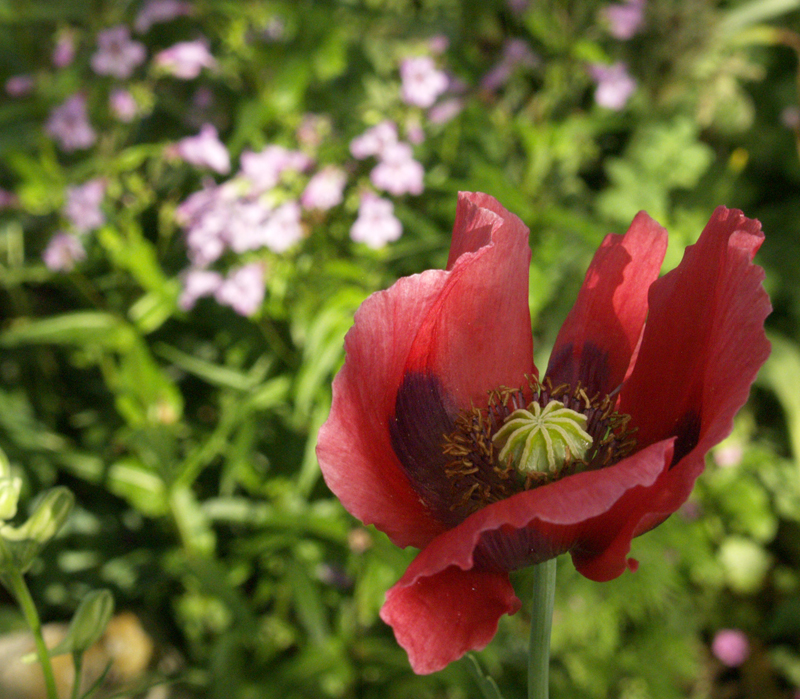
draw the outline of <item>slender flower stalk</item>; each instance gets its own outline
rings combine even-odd
[[[4,572],[4,578],[20,607],[27,623],[33,635],[39,660],[41,665],[48,699],[59,699],[51,659],[43,636],[41,622],[32,597],[22,574],[14,568],[10,568]],[[4,545],[0,539],[0,546]]]
[[[532,601],[532,612],[529,647],[528,672],[528,699],[548,699],[549,693],[550,642],[556,577],[556,559],[554,558],[533,566],[534,577]]]

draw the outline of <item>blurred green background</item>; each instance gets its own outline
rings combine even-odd
[[[559,561],[553,640],[552,697],[628,698],[795,698],[800,690],[800,196],[798,73],[800,3],[796,0],[647,0],[622,3],[552,0],[234,0],[158,1],[0,0],[0,447],[23,482],[23,505],[54,484],[70,487],[78,503],[63,534],[50,544],[27,576],[44,620],[67,620],[90,588],[110,587],[118,609],[134,612],[156,643],[156,656],[142,682],[173,679],[159,696],[223,699],[473,697],[480,691],[463,660],[430,677],[416,677],[377,610],[413,556],[350,517],[324,486],[314,454],[316,432],[329,413],[331,380],[343,359],[343,338],[362,299],[401,276],[445,265],[458,190],[486,191],[523,219],[532,231],[531,305],[537,364],[542,367],[594,250],[607,231],[624,232],[636,212],[645,209],[671,232],[665,271],[676,264],[720,203],[762,220],[767,240],[758,256],[775,309],[767,324],[774,349],[730,438],[714,451],[689,503],[666,523],[633,543],[639,571],[601,585],[578,576],[567,557]],[[514,574],[524,611],[501,621],[498,636],[477,658],[510,699],[524,696],[530,572]],[[304,154],[256,191],[242,154],[279,153]],[[387,120],[396,128],[395,162],[377,151],[356,158],[352,140]],[[309,201],[308,182],[327,167],[343,174],[327,200]],[[375,170],[382,163],[407,168],[407,186],[388,192]],[[0,590],[0,632],[24,627],[11,598]],[[253,214],[264,229],[260,241],[242,242],[231,230]],[[387,235],[366,245],[353,227],[362,217]],[[195,56],[177,60],[162,51],[190,41]],[[389,203],[378,213],[367,211],[371,192]],[[284,204],[289,224],[267,218]],[[96,183],[97,199],[75,190]]]

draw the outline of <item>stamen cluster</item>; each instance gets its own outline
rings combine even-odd
[[[456,418],[454,431],[444,437],[443,453],[450,458],[444,470],[454,490],[452,510],[466,516],[486,505],[506,498],[518,492],[543,485],[578,472],[612,465],[631,453],[636,444],[635,428],[629,428],[630,416],[615,411],[616,399],[614,395],[589,395],[579,383],[574,388],[566,384],[553,387],[549,378],[540,381],[531,377],[526,388],[503,387],[489,392],[486,409],[474,407],[464,411]],[[547,438],[540,434],[535,435],[548,455],[544,463],[534,462],[531,449],[526,452],[526,441],[530,434],[531,419],[562,418],[569,415],[572,425],[562,420],[560,426],[567,429],[551,431]],[[553,434],[562,443],[548,446],[547,441]],[[527,420],[528,432],[519,432]]]

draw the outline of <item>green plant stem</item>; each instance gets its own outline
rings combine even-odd
[[[33,600],[26,583],[21,573],[14,569],[6,571],[5,578],[10,585],[13,594],[21,608],[27,623],[33,634],[44,678],[48,699],[59,699],[51,661],[42,632],[41,622]]]
[[[556,558],[534,565],[534,575],[528,669],[528,699],[548,699],[549,691],[550,638],[551,634],[556,574]]]
[[[72,699],[80,699],[80,690],[82,675],[82,668],[83,652],[73,652],[72,655],[74,671],[74,677],[72,691]]]

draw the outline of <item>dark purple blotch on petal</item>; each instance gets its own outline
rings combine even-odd
[[[550,378],[554,387],[565,382],[574,388],[580,383],[590,397],[616,387],[606,388],[610,375],[608,352],[604,351],[593,343],[585,342],[579,358],[573,357],[574,342],[564,346],[551,357],[545,375]]]
[[[438,378],[426,372],[407,372],[397,393],[394,416],[389,420],[389,430],[393,448],[414,489],[436,518],[448,526],[454,526],[463,518],[452,510],[452,487],[445,471],[449,458],[442,452],[445,436],[453,432],[456,409],[452,406],[441,383]]]

